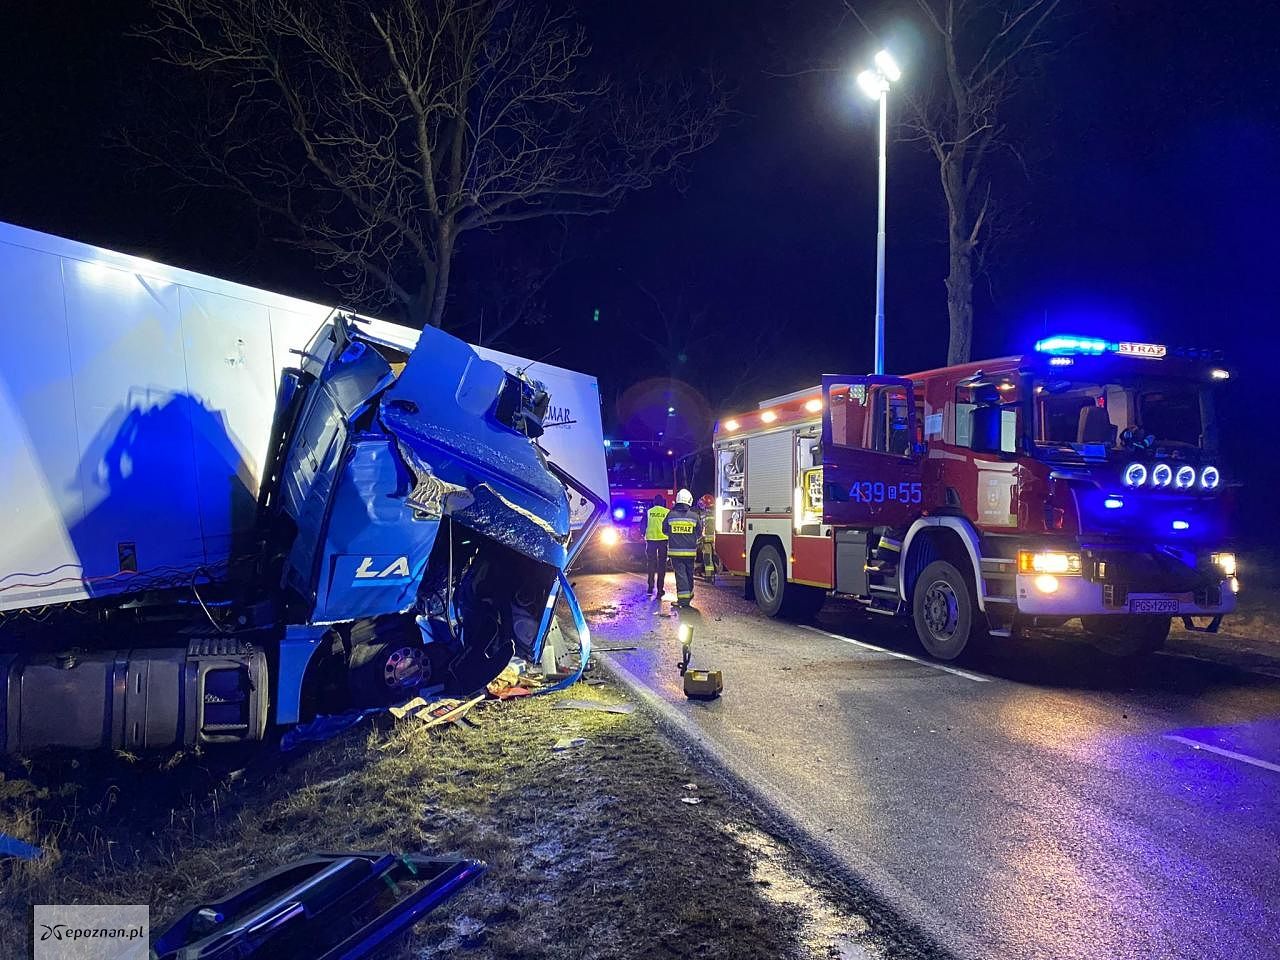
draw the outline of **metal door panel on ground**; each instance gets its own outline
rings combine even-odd
[[[920,515],[923,500],[922,465],[917,450],[918,428],[911,380],[896,377],[823,375],[823,523],[862,527],[900,527]]]
[[[80,457],[79,480],[84,495],[85,517],[70,531],[87,578],[118,577],[132,569],[159,582],[184,579],[206,561],[199,515],[191,431],[196,418],[207,413],[188,388],[177,283],[95,262],[63,259],[63,273]]]

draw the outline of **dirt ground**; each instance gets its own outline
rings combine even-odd
[[[476,726],[424,731],[417,721],[375,717],[336,739],[291,755],[271,744],[164,759],[67,755],[7,769],[0,785],[0,830],[44,847],[40,861],[0,860],[0,929],[26,930],[30,903],[149,903],[156,931],[194,901],[216,898],[263,871],[318,850],[381,849],[458,854],[486,861],[490,870],[481,881],[423,922],[388,957],[563,958],[871,958],[920,955],[884,921],[866,919],[853,910],[850,892],[829,884],[729,786],[666,740],[643,709],[626,715],[556,709],[564,698],[623,702],[621,690],[598,679],[561,694],[480,706],[469,715]],[[561,737],[583,737],[586,743],[560,752],[551,748]]]

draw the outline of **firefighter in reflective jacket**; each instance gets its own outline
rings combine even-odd
[[[668,513],[665,497],[660,494],[654,497],[652,505],[646,513],[645,550],[645,563],[648,583],[646,595],[651,593],[660,598],[665,590],[668,538],[663,526]]]
[[[701,534],[701,517],[694,508],[692,494],[685,488],[676,494],[676,505],[663,520],[663,529],[668,537],[668,552],[676,576],[677,606],[689,607],[693,594],[693,571]]]
[[[699,556],[694,568],[710,583],[714,583],[716,574],[714,548],[715,533],[714,512],[714,498],[708,493],[699,498],[697,506],[701,515],[702,527],[699,549]]]

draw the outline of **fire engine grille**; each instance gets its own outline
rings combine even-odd
[[[1145,551],[1091,550],[1085,553],[1085,574],[1088,579],[1121,592],[1181,593],[1202,591],[1214,585],[1216,581],[1212,573],[1187,564],[1178,558],[1164,552]]]

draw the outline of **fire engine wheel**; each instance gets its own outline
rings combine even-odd
[[[926,566],[917,579],[913,593],[913,619],[920,641],[929,654],[940,660],[953,660],[959,657],[969,643],[976,617],[976,600],[972,589],[962,571],[946,560],[937,560]]]
[[[378,706],[403,700],[407,694],[421,685],[426,673],[425,652],[417,635],[417,627],[410,618],[406,625],[383,618],[378,621],[357,623],[352,628],[352,644],[348,664],[348,688],[352,702],[357,706]]]
[[[1154,653],[1163,647],[1171,629],[1171,617],[1152,615],[1107,615],[1081,617],[1081,623],[1092,644],[1101,651],[1112,656],[1123,658],[1142,657]]]
[[[768,616],[799,620],[811,619],[819,610],[825,599],[825,590],[788,582],[786,578],[786,568],[780,549],[773,545],[766,545],[756,554],[752,567],[752,575],[755,598],[758,607]]]

